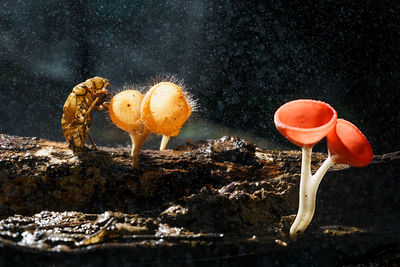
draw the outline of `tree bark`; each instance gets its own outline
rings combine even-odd
[[[278,249],[281,254],[289,253],[284,246],[288,245],[287,232],[297,210],[301,155],[301,151],[275,151],[256,148],[253,143],[234,137],[226,137],[185,145],[174,150],[158,151],[149,150],[141,151],[139,168],[132,168],[129,149],[103,147],[74,154],[65,143],[52,142],[46,139],[0,135],[0,217],[0,241],[8,247],[30,249],[36,253],[43,251],[79,252],[89,249],[123,247],[133,249],[138,257],[148,250],[165,260],[168,255],[175,252],[190,253],[194,257],[221,257],[225,254],[233,256],[238,255],[240,249],[245,253],[256,251],[274,251]],[[384,161],[382,156],[376,156],[372,164],[365,168],[350,168],[344,165],[337,165],[326,174],[318,192],[316,214],[302,241],[290,244],[291,249],[301,251],[320,242],[327,244],[319,253],[327,253],[328,258],[346,255],[348,251],[327,252],[345,239],[361,251],[388,244],[399,237],[400,230],[397,223],[400,218],[398,207],[400,200],[397,193],[400,188],[398,177],[398,159]],[[314,153],[312,167],[313,173],[326,158],[326,154]],[[205,243],[218,250],[204,250]],[[368,240],[370,245],[358,248]],[[166,248],[174,245],[177,251]]]

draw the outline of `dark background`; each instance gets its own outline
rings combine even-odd
[[[213,129],[231,129],[229,133],[245,133],[257,138],[266,139],[271,147],[296,148],[278,134],[273,124],[273,114],[278,107],[287,101],[299,98],[311,98],[329,102],[338,112],[339,116],[351,121],[359,127],[371,142],[376,154],[400,150],[399,118],[400,82],[400,14],[398,1],[243,1],[174,0],[110,1],[41,0],[31,1],[1,0],[0,8],[0,133],[34,136],[63,141],[60,123],[63,104],[74,85],[96,75],[109,78],[114,93],[127,84],[150,85],[156,76],[167,77],[174,75],[185,82],[187,88],[198,102],[199,107],[195,115],[185,127],[184,133],[193,140],[217,136]],[[106,121],[108,115],[97,112],[91,132],[97,143],[103,145],[129,144],[129,137]],[[226,134],[221,130],[218,134]]]

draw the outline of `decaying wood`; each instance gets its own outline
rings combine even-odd
[[[267,198],[267,194],[288,195],[287,191],[291,191],[299,168],[299,152],[257,152],[253,144],[239,139],[227,137],[217,140],[211,140],[173,150],[161,151],[142,151],[141,156],[141,163],[138,169],[132,169],[129,149],[102,148],[74,154],[65,144],[36,138],[13,137],[2,135],[0,164],[2,184],[0,198],[0,215],[4,217],[15,214],[31,214],[45,210],[53,210],[57,211],[74,210],[89,212],[103,212],[108,209],[132,212],[153,210],[158,213],[167,203],[186,197],[196,198],[201,192],[214,194],[218,197],[237,191],[236,187],[243,187],[242,192],[253,193],[257,191],[261,198]],[[280,206],[274,208],[281,210],[293,205],[292,197],[281,197]],[[291,180],[291,183],[281,183],[284,179]],[[235,197],[244,200],[244,195]],[[279,160],[284,154],[285,160]]]
[[[235,256],[245,253],[279,250],[279,254],[285,251],[286,232],[297,210],[301,151],[275,151],[256,148],[252,143],[238,138],[228,137],[186,145],[175,150],[157,151],[149,150],[141,151],[140,168],[132,169],[129,148],[101,148],[73,154],[66,144],[42,139],[0,135],[0,217],[0,242],[13,247],[44,251],[76,252],[88,249],[114,247],[136,248],[135,256],[148,249],[162,257],[176,252],[168,248],[175,247],[183,253],[191,252],[193,257],[212,257]],[[290,245],[294,249],[304,249],[300,244],[310,247],[317,241],[328,242],[325,248],[335,247],[343,237],[357,245],[358,240],[372,242],[371,248],[387,244],[399,237],[400,230],[397,224],[400,214],[397,210],[400,200],[397,192],[400,188],[398,160],[384,161],[378,156],[370,166],[361,169],[337,166],[327,173],[320,187],[316,214],[302,241]],[[313,170],[317,168],[325,158],[326,154],[314,153]]]

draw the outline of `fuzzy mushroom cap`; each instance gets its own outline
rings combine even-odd
[[[187,119],[191,114],[192,110],[185,97],[181,89],[176,85],[170,82],[162,82],[153,86],[146,94],[143,99],[140,112],[142,121],[152,132],[168,136],[174,136],[178,135],[180,129]]]
[[[113,97],[109,105],[109,113],[110,117],[114,124],[123,130],[130,133],[140,132],[143,127],[140,117],[140,108],[143,97],[141,93],[135,90],[126,90],[119,93]]]

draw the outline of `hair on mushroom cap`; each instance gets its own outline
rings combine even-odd
[[[142,126],[140,116],[140,108],[143,97],[141,93],[137,91],[133,90],[126,90],[121,92],[114,96],[110,103],[109,108],[110,117],[114,124],[123,130],[127,132],[136,132],[141,130]]]
[[[139,152],[148,136],[149,136],[150,132],[145,126],[142,122],[140,114],[140,109],[143,98],[143,95],[139,91],[133,90],[126,90],[120,92],[114,96],[110,103],[109,107],[109,111],[110,117],[114,124],[129,134],[131,138],[132,144],[131,154],[132,158],[132,167],[134,168],[138,167],[139,163]]]
[[[192,108],[186,98],[183,92],[179,86],[170,82],[161,82],[156,84],[146,93],[142,102],[141,111],[141,117],[145,125],[153,132],[168,136],[174,136],[178,134],[180,129],[192,112]]]

